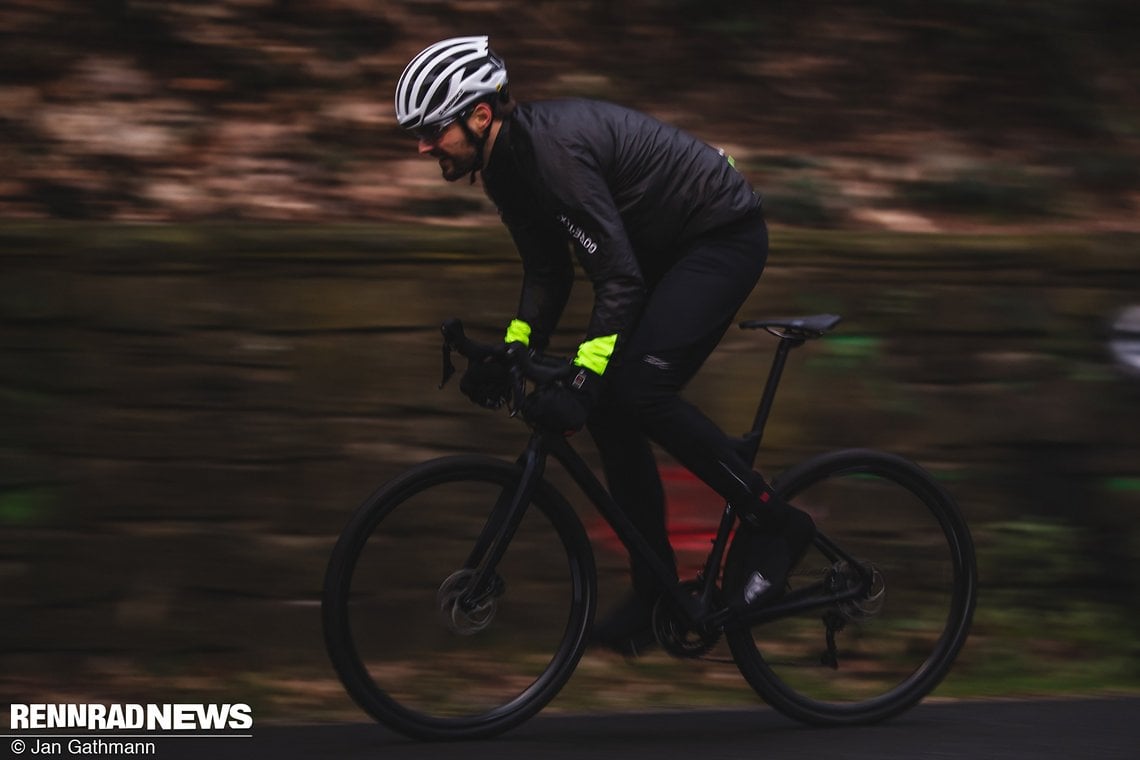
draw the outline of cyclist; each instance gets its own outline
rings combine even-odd
[[[419,139],[419,153],[437,160],[448,182],[478,175],[511,234],[523,262],[523,279],[517,314],[506,329],[505,340],[522,342],[538,353],[545,349],[565,306],[574,276],[570,248],[593,284],[595,299],[589,323],[572,363],[579,368],[571,383],[536,390],[526,401],[529,419],[568,433],[587,427],[598,447],[610,493],[675,574],[675,561],[666,530],[664,493],[649,441],[655,442],[740,510],[751,535],[748,568],[728,587],[735,606],[766,604],[784,592],[787,572],[809,546],[815,528],[809,515],[779,500],[761,476],[753,471],[730,437],[679,393],[719,342],[760,277],[767,257],[767,231],[759,198],[728,157],[686,133],[632,110],[590,99],[516,103],[509,94],[507,70],[484,36],[451,38],[427,47],[409,63],[398,81],[395,103],[398,124]],[[652,641],[651,611],[659,590],[652,572],[634,562],[631,571],[634,594],[594,630],[597,643],[632,656]],[[501,407],[509,392],[509,378],[500,363],[471,363],[460,386],[473,401],[489,408]]]

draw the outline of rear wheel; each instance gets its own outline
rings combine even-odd
[[[850,600],[756,625],[738,625],[725,632],[735,659],[744,677],[767,702],[790,717],[813,724],[853,724],[880,721],[913,706],[940,683],[967,637],[976,598],[976,571],[972,537],[954,501],[923,469],[901,457],[865,449],[832,452],[803,463],[779,478],[775,485],[781,496],[812,515],[822,535],[790,575],[788,600],[812,588],[835,594],[859,590]],[[745,549],[734,544],[730,549],[729,564]]]
[[[542,708],[567,681],[582,654],[594,610],[596,581],[592,553],[580,522],[564,499],[542,482],[494,572],[480,572],[486,525],[495,508],[509,504],[521,478],[521,468],[483,456],[458,456],[431,461],[417,467],[380,489],[357,510],[334,549],[326,576],[322,606],[326,643],[333,663],[348,692],[363,709],[393,729],[422,740],[488,737],[518,725]]]

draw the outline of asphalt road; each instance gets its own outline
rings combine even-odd
[[[909,760],[956,758],[1015,760],[1135,760],[1140,757],[1140,698],[1051,701],[968,701],[923,704],[902,716],[881,725],[848,729],[819,729],[799,726],[769,709],[539,717],[496,740],[447,744],[423,744],[402,738],[377,725],[258,726],[250,739],[168,739],[159,741],[156,757],[169,760],[209,757],[213,760],[236,758],[319,758],[400,760],[418,758],[461,758],[465,760],[539,760],[574,758],[634,760],[748,758],[771,760],[814,758]]]

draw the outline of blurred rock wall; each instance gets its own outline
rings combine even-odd
[[[518,272],[502,231],[422,231],[389,226],[280,229],[257,225],[118,227],[58,224],[0,232],[0,346],[0,590],[6,622],[0,629],[0,668],[7,688],[38,697],[130,692],[153,701],[159,692],[248,693],[255,678],[293,679],[312,702],[330,678],[321,643],[317,603],[325,561],[351,510],[380,483],[411,464],[441,453],[480,451],[511,457],[524,444],[525,430],[515,421],[473,407],[452,386],[438,392],[440,358],[436,326],[446,315],[463,315],[477,336],[499,335],[516,295]],[[1135,588],[1135,548],[1140,500],[1140,386],[1112,364],[1107,345],[1109,319],[1140,290],[1132,238],[945,238],[783,232],[775,234],[772,262],[743,316],[831,311],[847,316],[837,332],[792,356],[760,461],[769,474],[827,448],[873,445],[922,461],[956,495],[977,534],[988,598],[1005,590],[1020,604],[1055,603],[1058,588],[1120,606]],[[767,336],[733,330],[689,391],[729,431],[743,432],[751,418],[771,352]],[[1025,556],[1020,544],[994,545],[992,525],[1058,525],[1046,549]],[[555,346],[570,349],[590,309],[588,286],[580,283]],[[623,558],[599,548],[607,593],[623,588]]]

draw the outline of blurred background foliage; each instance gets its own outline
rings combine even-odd
[[[432,454],[479,449],[509,456],[522,444],[519,426],[436,390],[438,320],[459,313],[487,337],[501,330],[517,297],[518,264],[493,209],[476,187],[446,184],[392,123],[391,89],[405,62],[429,41],[456,34],[489,32],[521,99],[577,95],[622,101],[680,125],[728,151],[765,197],[774,255],[746,314],[836,311],[847,318],[838,333],[793,359],[761,461],[773,472],[826,447],[868,445],[896,450],[926,464],[960,499],[978,540],[984,590],[974,637],[943,693],[977,695],[1136,689],[1140,434],[1138,375],[1113,361],[1109,340],[1137,341],[1140,328],[1113,325],[1139,299],[1137,25],[1131,4],[1119,0],[1007,2],[878,0],[801,3],[712,0],[385,2],[378,0],[9,0],[0,9],[0,590],[6,622],[0,634],[0,685],[32,703],[120,695],[156,702],[194,695],[254,703],[260,717],[358,717],[324,663],[315,603],[328,550],[352,507],[383,479]],[[699,667],[654,660],[633,667],[588,658],[564,705],[687,704],[749,698]],[[730,430],[748,421],[766,359],[753,337],[731,334],[692,387],[693,396]],[[589,308],[588,286],[580,284],[557,342],[571,347]],[[601,555],[605,586],[620,594],[622,557]]]
[[[944,219],[980,214],[985,222],[1067,222],[1090,217],[1132,220],[1137,176],[1136,27],[1129,3],[1117,0],[1000,3],[825,0],[817,3],[664,0],[512,2],[508,0],[380,2],[368,0],[239,0],[208,2],[13,0],[0,11],[0,129],[5,175],[0,188],[0,209],[6,216],[141,220],[218,218],[349,219],[484,212],[485,204],[436,183],[432,167],[415,162],[409,144],[391,122],[394,77],[425,41],[457,33],[487,32],[510,67],[517,97],[580,95],[614,99],[655,113],[731,149],[772,199],[768,209],[775,220],[815,226],[909,224],[921,232],[946,226]]]

